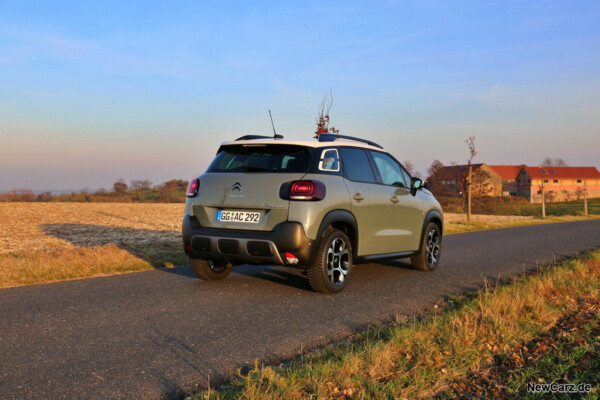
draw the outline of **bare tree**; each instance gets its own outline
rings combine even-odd
[[[584,215],[588,215],[588,211],[587,192],[587,184],[585,179],[583,182],[584,186],[583,189],[584,207]]]
[[[116,181],[113,185],[113,189],[115,193],[117,196],[121,196],[125,195],[127,188],[128,190],[128,186],[122,178]]]
[[[468,185],[468,168],[465,169],[464,167],[453,161],[451,164],[454,168],[454,176],[460,184],[459,189],[461,190],[457,191],[455,190],[456,193],[461,195],[466,201],[467,197]]]
[[[561,158],[556,158],[546,157],[539,166],[544,167],[564,167],[568,166],[565,160]]]
[[[478,168],[472,175],[472,197],[483,197],[488,195],[490,191],[491,187],[490,181],[491,179],[491,174],[482,168]]]
[[[152,185],[152,181],[145,179],[147,180],[132,180],[130,185],[133,190],[142,191],[151,189]]]
[[[472,173],[472,160],[477,154],[475,147],[475,137],[471,136],[464,142],[468,145],[469,151],[468,165],[467,196],[467,220],[471,220],[471,195]]]
[[[331,90],[330,93],[325,95],[324,99],[322,101],[319,105],[318,110],[318,115],[316,119],[317,126],[316,135],[315,137],[318,138],[321,133],[339,133],[339,130],[334,127],[329,127],[330,117],[330,110],[333,103],[333,98]]]
[[[92,197],[91,197],[89,188],[88,187],[84,187],[81,191],[79,196],[75,196],[85,202],[90,202],[92,201]]]
[[[0,201],[13,202],[28,202],[35,201],[36,197],[31,189],[18,188],[20,189],[13,189],[5,193],[0,194]]]
[[[546,210],[545,206],[546,200],[545,183],[545,179],[542,178],[540,181],[539,191],[537,192],[541,195],[542,211],[542,219],[545,219],[546,215]],[[542,169],[541,173],[546,174],[548,173],[544,168],[540,166]]]
[[[434,160],[428,168],[427,171],[427,177],[426,181],[428,185],[428,189],[432,191],[435,194],[441,194],[441,171],[444,166],[442,162],[438,160]]]
[[[53,196],[51,192],[44,192],[37,195],[37,201],[42,202],[47,202],[51,201]]]
[[[554,161],[556,167],[564,167],[568,166],[568,165],[564,159],[560,158],[555,158]]]
[[[407,160],[405,160],[403,165],[411,177],[416,176],[418,176],[418,173],[415,166],[411,161]]]

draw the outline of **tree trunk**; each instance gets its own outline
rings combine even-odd
[[[544,184],[542,179],[541,193],[542,199],[542,217],[543,219],[546,217],[545,208],[545,197]]]
[[[584,202],[584,215],[588,215],[587,197],[586,182],[584,179],[584,188],[583,192]]]
[[[469,163],[469,169],[467,187],[467,220],[470,221],[471,219],[471,192],[472,172],[472,167]]]

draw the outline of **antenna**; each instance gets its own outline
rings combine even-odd
[[[273,129],[274,135],[274,139],[275,139],[279,136],[276,133],[275,127],[273,121],[271,111],[269,108],[269,113]]]

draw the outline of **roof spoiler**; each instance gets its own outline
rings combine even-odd
[[[277,134],[273,136],[249,135],[245,135],[234,140],[236,141],[247,140],[268,139],[281,139],[285,138],[281,135]]]

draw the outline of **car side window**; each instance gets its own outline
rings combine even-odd
[[[361,149],[341,147],[341,152],[344,169],[344,175],[348,180],[354,181],[372,183],[376,182],[369,160],[365,151]]]
[[[401,170],[403,174],[406,184],[407,182],[407,187],[411,188],[411,177],[409,173],[401,166]]]
[[[380,174],[383,184],[388,185],[408,188],[408,184],[405,179],[400,166],[394,159],[383,153],[371,151],[371,155]]]
[[[320,171],[325,171],[336,172],[340,170],[340,167],[338,151],[337,149],[324,149],[321,153],[321,157],[319,163],[319,167],[318,167]]]

